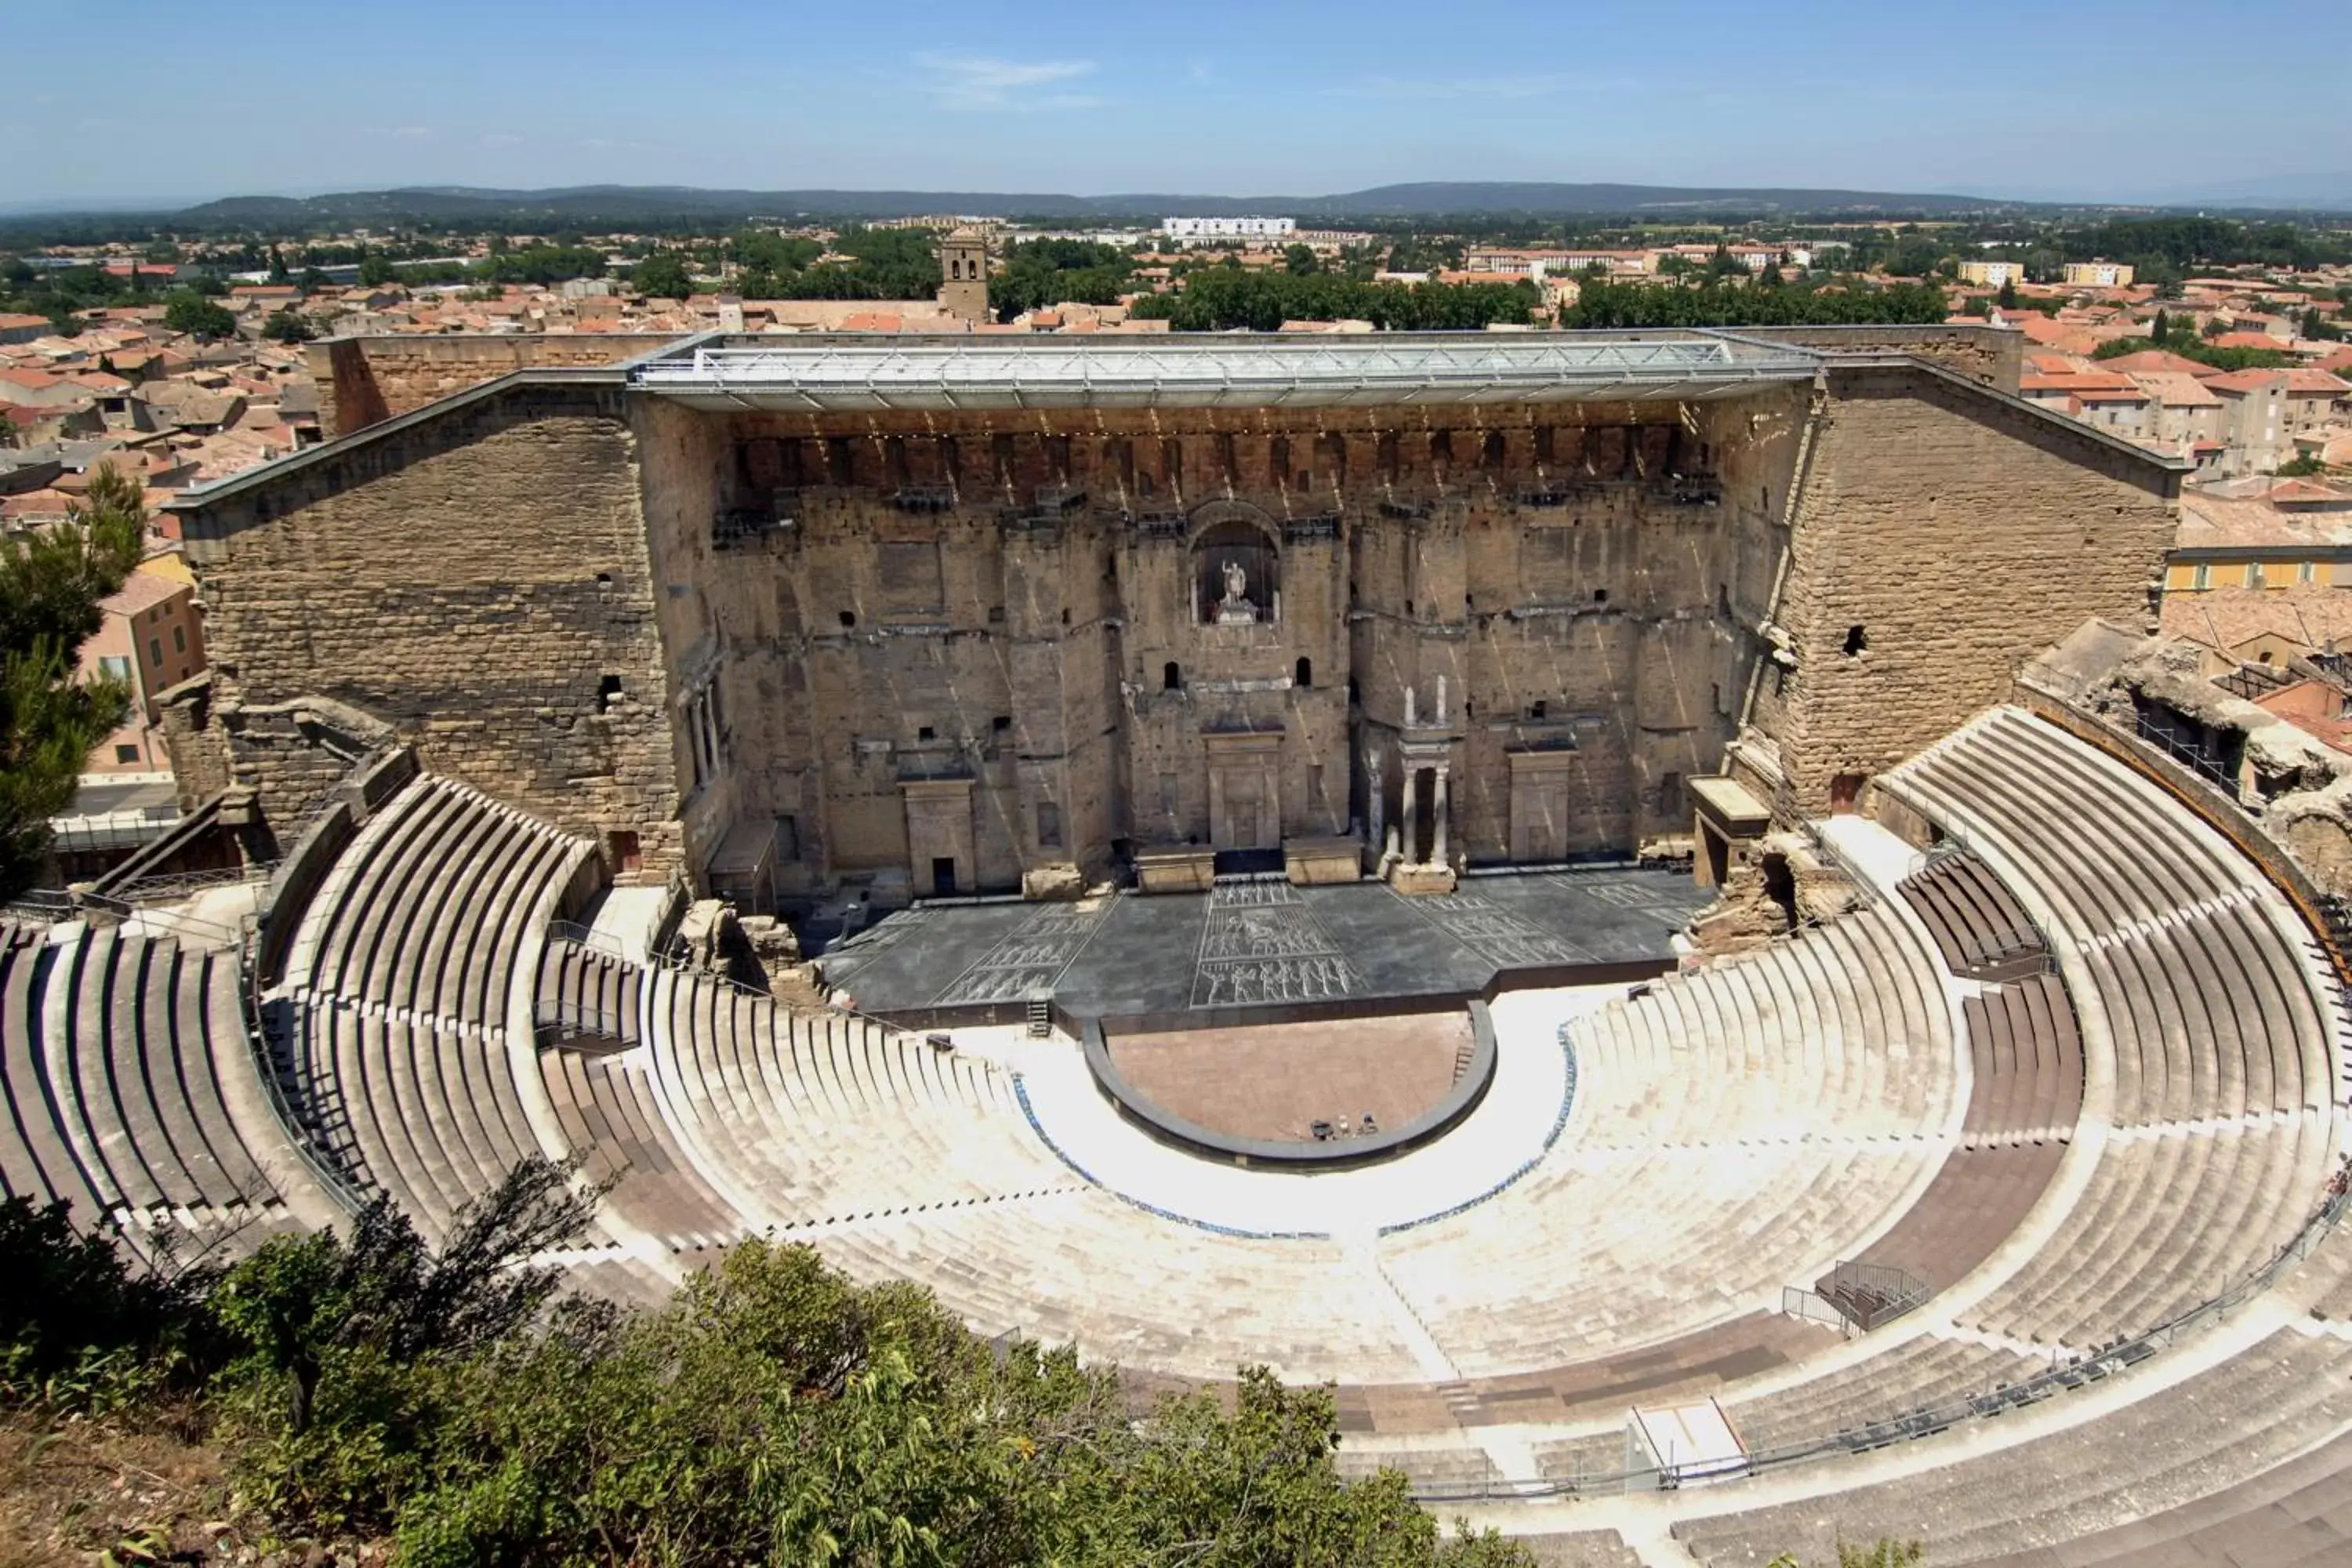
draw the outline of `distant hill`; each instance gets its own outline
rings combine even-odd
[[[2188,210],[2201,206],[2352,211],[2352,176],[2309,175],[2175,195],[2164,201],[2081,203],[2015,199],[1984,193],[1920,194],[1815,188],[1681,187],[1618,184],[1444,182],[1391,184],[1335,195],[1233,196],[1157,193],[1079,196],[1058,193],[807,189],[764,191],[672,186],[589,185],[530,190],[430,185],[307,196],[239,195],[173,210],[158,206],[107,212],[63,204],[36,213],[32,203],[0,209],[0,226],[22,229],[59,223],[95,229],[125,219],[194,231],[267,230],[407,223],[584,228],[720,224],[759,218],[863,219],[933,213],[1086,223],[1123,223],[1180,214],[1206,216],[1276,215],[1323,224],[1449,216],[1545,218],[1608,217],[1663,219],[1764,216],[1818,219],[1928,218],[2004,213],[2037,216]]]
[[[1325,220],[1465,215],[1676,216],[1731,212],[1799,214],[1825,216],[1874,215],[1937,216],[2030,206],[1978,196],[1809,189],[1691,188],[1606,184],[1422,183],[1317,196],[1135,194],[1085,197],[1058,193],[803,190],[758,191],[667,186],[586,186],[543,190],[425,187],[303,197],[250,196],[211,201],[171,215],[192,226],[414,220],[643,221],[762,216],[877,217],[927,213],[1106,221],[1156,218],[1175,213],[1213,216],[1267,213]]]

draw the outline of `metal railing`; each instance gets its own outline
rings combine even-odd
[[[173,901],[217,888],[253,882],[266,882],[280,862],[271,859],[216,869],[142,876],[108,890],[112,898],[141,905]]]
[[[315,1145],[304,1123],[298,1118],[271,1050],[265,1002],[260,991],[257,952],[260,938],[257,921],[247,933],[239,950],[240,983],[238,989],[244,1014],[249,1053],[272,1112],[301,1163],[331,1199],[348,1214],[357,1215],[367,1201],[336,1160]],[[289,1014],[299,1005],[288,1001],[282,1005]]]
[[[2163,751],[2169,758],[2235,795],[2238,784],[2234,771],[2223,759],[2210,754],[2202,747],[2188,743],[2168,728],[2153,721],[2144,710],[2136,716],[2137,738]]]
[[[2227,1319],[2232,1311],[2266,1292],[2336,1229],[2352,1201],[2347,1190],[2351,1162],[2330,1184],[2324,1203],[2267,1261],[2230,1289],[2141,1332],[2120,1339],[2028,1378],[1974,1394],[1903,1409],[1882,1418],[1844,1426],[1809,1439],[1751,1452],[1727,1472],[1719,1459],[1703,1466],[1704,1479],[1713,1482],[1824,1458],[1848,1456],[1945,1431],[1962,1423],[2011,1412],[2105,1380],[2148,1360],[2193,1332]],[[1474,1485],[1414,1485],[1411,1492],[1418,1502],[1437,1503],[1621,1495],[1631,1481],[1663,1490],[1678,1489],[1685,1479],[1679,1466],[1589,1473],[1527,1481],[1484,1482]]]

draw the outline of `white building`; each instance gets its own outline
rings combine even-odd
[[[1296,220],[1289,217],[1247,216],[1234,217],[1194,217],[1171,216],[1162,220],[1161,231],[1171,241],[1182,242],[1204,240],[1254,240],[1287,238],[1296,233]]]

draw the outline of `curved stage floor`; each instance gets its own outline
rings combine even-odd
[[[1403,898],[1376,881],[1300,889],[1280,880],[1221,882],[1211,894],[1122,895],[1075,903],[929,904],[894,914],[823,955],[828,983],[849,993],[860,1009],[884,1015],[1020,999],[1042,986],[1066,1012],[1083,1018],[1478,991],[1498,970],[1669,961],[1672,936],[1710,897],[1685,870],[1600,867],[1468,878],[1452,896]]]

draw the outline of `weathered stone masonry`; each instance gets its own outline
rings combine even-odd
[[[1726,763],[1789,820],[1996,700],[2019,660],[2089,616],[2139,617],[2169,532],[2174,469],[2036,410],[1872,342],[1869,355],[1715,400],[843,412],[708,411],[631,391],[617,372],[526,371],[207,491],[184,505],[215,648],[215,709],[319,694],[381,716],[439,767],[586,834],[653,877],[760,849],[785,894],[854,874],[902,871],[916,891],[1065,888],[1156,847],[1254,849],[1357,835],[1369,865],[1389,833],[1428,854],[1444,795],[1451,863],[1615,855],[1691,825],[1685,782]],[[1245,583],[1244,614],[1220,607],[1229,567]],[[2000,363],[1963,333],[1936,351]]]

